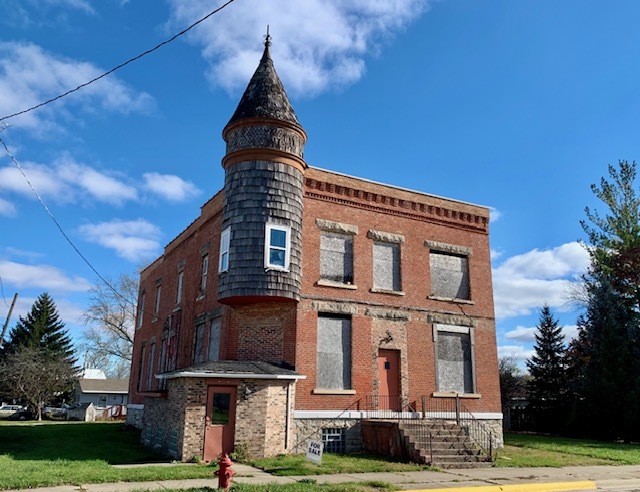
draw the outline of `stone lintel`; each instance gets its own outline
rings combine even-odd
[[[313,310],[323,312],[335,313],[340,314],[349,314],[353,315],[358,314],[358,309],[356,305],[350,304],[346,304],[337,302],[317,301],[313,301],[311,306]]]
[[[404,243],[405,239],[403,235],[385,232],[373,230],[369,230],[367,233],[367,237],[374,240],[384,242],[395,243],[400,244]]]
[[[465,316],[453,315],[436,313],[432,313],[427,315],[427,322],[434,324],[454,325],[463,326],[476,327],[476,320]]]
[[[442,252],[468,256],[472,254],[472,248],[463,246],[455,245],[434,241],[426,240],[424,245],[431,250]]]
[[[377,318],[385,319],[393,321],[409,321],[410,317],[408,313],[402,311],[390,309],[378,308],[365,308],[365,315]]]
[[[316,224],[319,229],[329,232],[354,235],[358,234],[358,226],[354,225],[336,222],[328,220],[316,218]]]

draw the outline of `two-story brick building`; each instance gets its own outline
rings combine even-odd
[[[489,212],[487,208],[307,166],[302,156],[306,137],[272,64],[267,40],[261,61],[223,135],[228,147],[221,163],[225,170],[225,187],[202,206],[200,216],[165,247],[164,254],[141,272],[139,306],[131,375],[129,422],[143,427],[143,441],[183,461],[199,455],[208,460],[235,447],[257,457],[290,452],[310,437],[321,439],[338,449],[359,449],[359,421],[372,407],[400,411],[427,405],[458,394],[474,417],[494,428],[501,442],[501,414],[489,248]]]

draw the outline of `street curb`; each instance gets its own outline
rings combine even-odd
[[[505,492],[557,492],[568,491],[591,490],[598,490],[595,481],[576,481],[574,482],[559,482],[532,484],[501,485],[452,488],[430,489],[414,490],[413,492]]]

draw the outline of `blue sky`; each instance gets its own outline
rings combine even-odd
[[[577,313],[567,297],[587,265],[588,257],[576,241],[584,237],[579,224],[586,206],[599,207],[589,188],[606,174],[608,164],[640,155],[640,29],[640,3],[632,1],[552,0],[304,0],[237,0],[179,39],[77,93],[35,111],[5,121],[9,126],[0,135],[66,233],[104,277],[136,272],[197,216],[201,204],[223,186],[221,133],[258,62],[266,25],[271,25],[273,61],[309,138],[304,157],[310,165],[492,207],[491,239],[499,353],[523,358],[529,356],[539,307],[547,302],[573,337]],[[207,0],[3,0],[0,9],[0,118],[71,89],[166,39],[224,2]],[[13,292],[20,293],[12,324],[29,309],[37,295],[46,290],[52,295],[75,340],[82,337],[81,315],[87,305],[87,290],[98,279],[65,241],[3,149],[0,153],[0,319],[5,320]]]

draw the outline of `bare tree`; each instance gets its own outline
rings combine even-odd
[[[42,420],[42,406],[52,401],[57,395],[70,391],[76,378],[76,368],[66,360],[48,351],[44,348],[23,346],[12,353],[7,354],[0,365],[0,378],[11,397],[20,400],[27,401],[29,405],[38,414],[38,420]]]
[[[128,376],[130,368],[135,327],[137,301],[139,284],[137,275],[131,274],[123,274],[114,280],[107,279],[110,287],[101,282],[96,285],[90,290],[91,296],[91,303],[83,316],[87,327],[83,335],[82,349],[86,351],[85,360],[94,366],[103,370],[110,377],[122,378]]]

